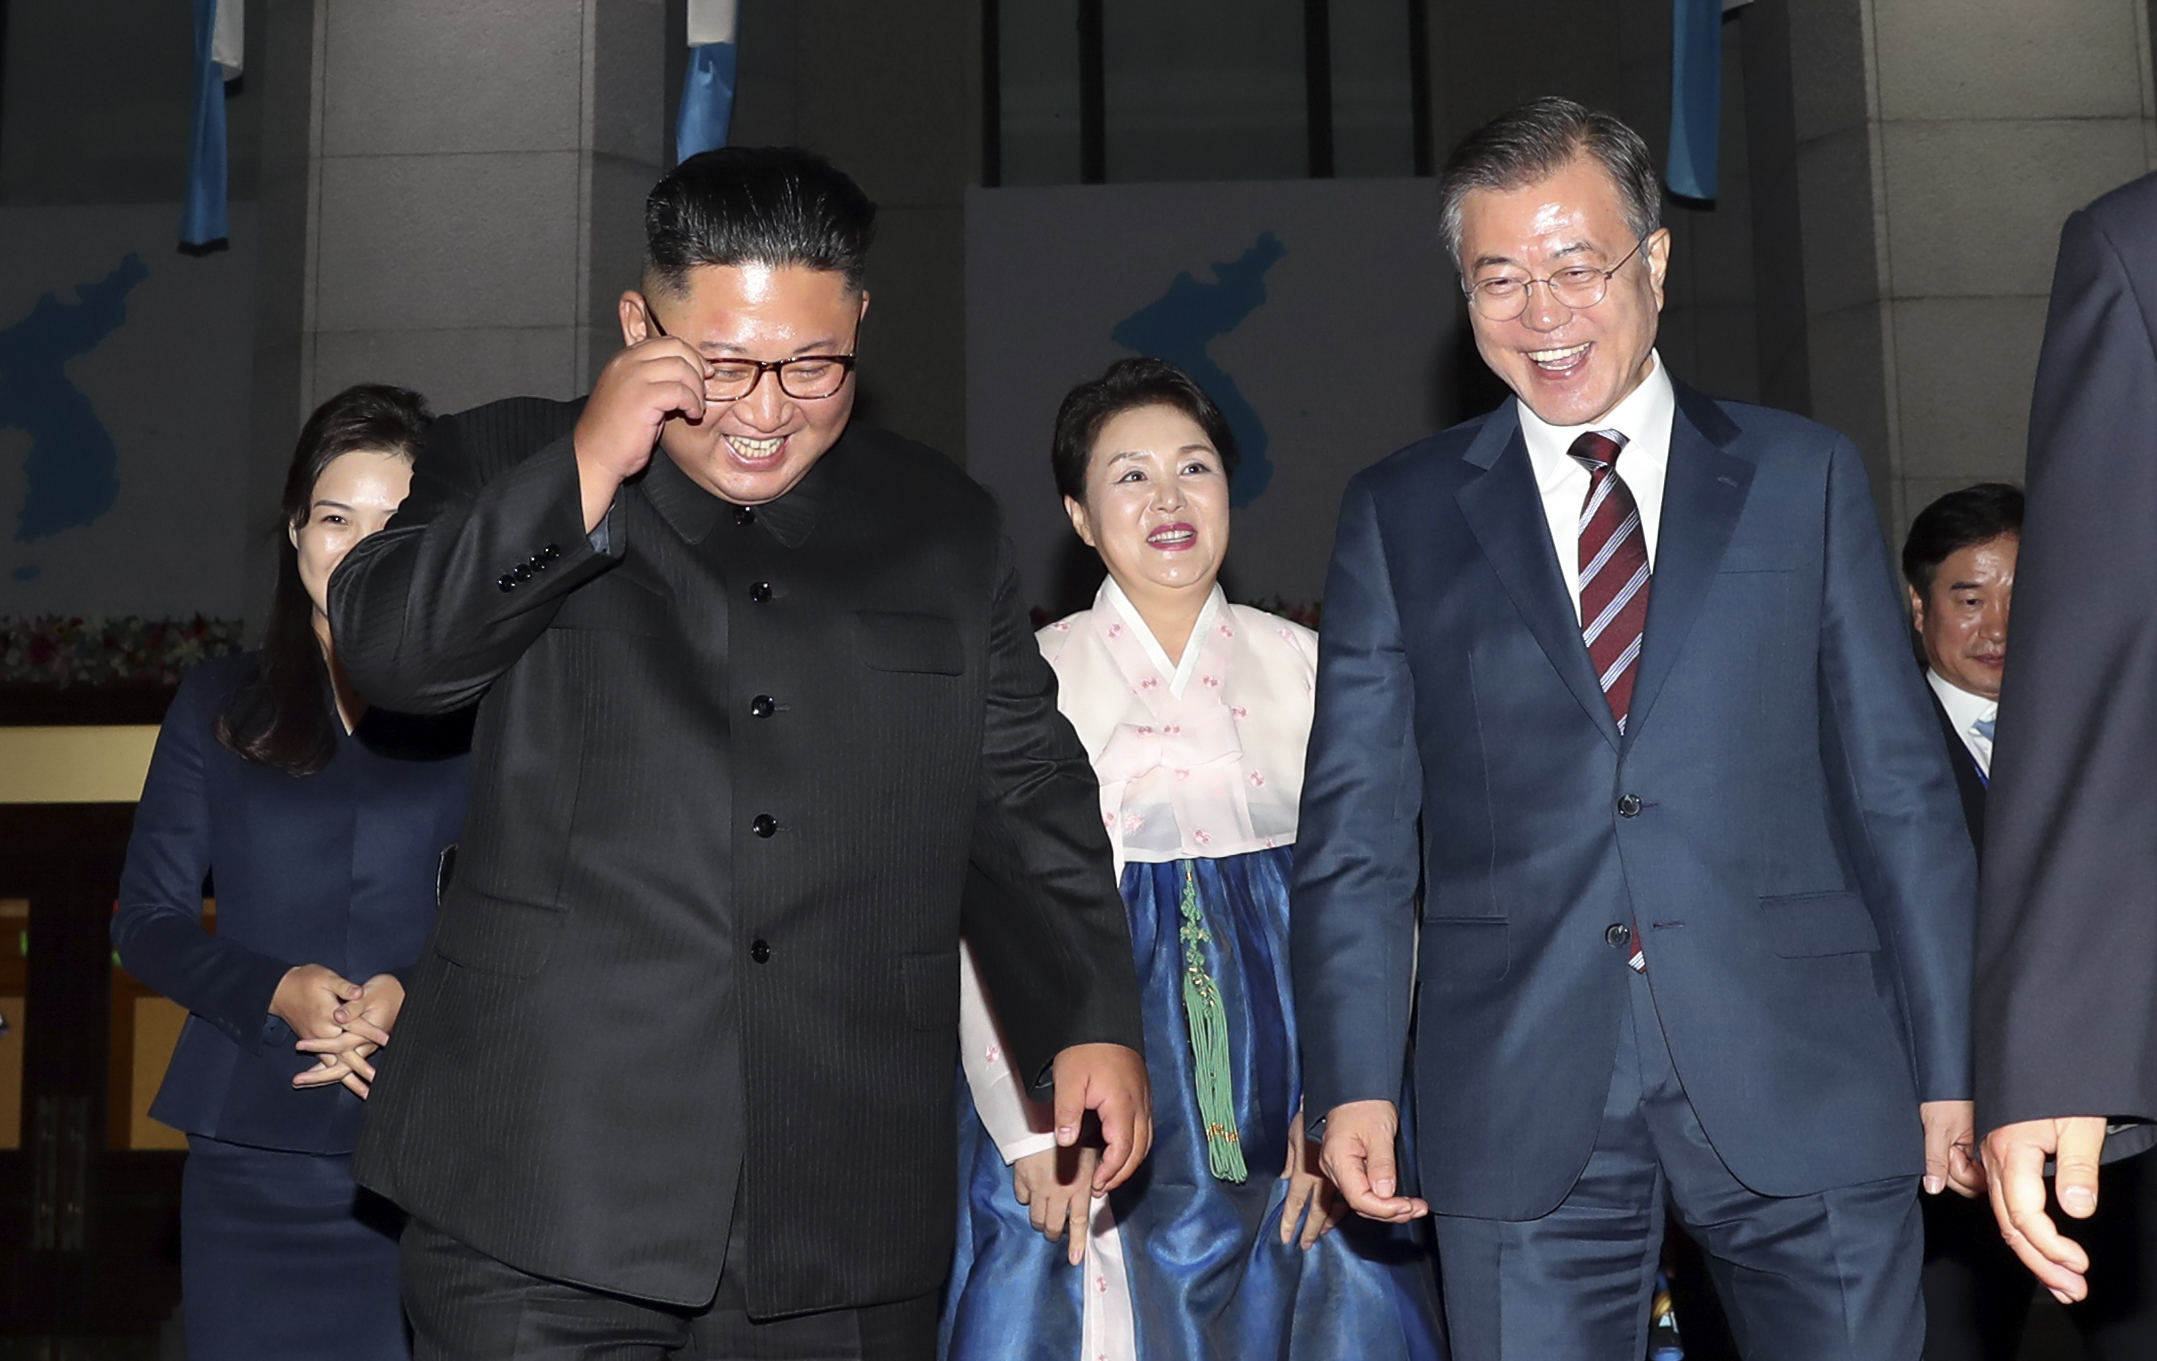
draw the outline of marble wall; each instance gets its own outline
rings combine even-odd
[[[1788,135],[1793,153],[1803,280],[1801,304],[1812,415],[1853,434],[1865,450],[1885,516],[1897,530],[1937,494],[1980,480],[2021,477],[2029,400],[2060,225],[2073,208],[2157,166],[2157,102],[2152,93],[2147,0],[1756,0],[1739,22],[1786,32],[1791,94]]]

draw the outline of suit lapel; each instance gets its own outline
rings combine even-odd
[[[1755,469],[1753,462],[1726,449],[1739,430],[1708,398],[1674,381],[1676,405],[1642,656],[1627,726],[1628,737],[1639,733],[1702,607],[1741,514]]]
[[[1462,458],[1486,470],[1455,493],[1468,525],[1525,623],[1579,703],[1614,748],[1620,740],[1616,725],[1591,664],[1554,549],[1549,524],[1512,402],[1492,417]]]

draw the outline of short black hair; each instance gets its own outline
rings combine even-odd
[[[852,179],[817,155],[799,147],[723,147],[691,156],[658,182],[646,200],[644,285],[678,295],[685,290],[689,270],[701,266],[798,266],[843,274],[850,291],[861,290],[877,210]]]
[[[1234,437],[1220,409],[1196,381],[1172,362],[1144,356],[1117,360],[1098,378],[1081,383],[1067,392],[1056,415],[1050,459],[1058,491],[1084,504],[1086,476],[1094,443],[1108,420],[1125,411],[1152,406],[1169,406],[1194,420],[1222,458],[1223,473],[1232,477],[1239,460]]]
[[[1463,231],[1462,206],[1468,192],[1478,189],[1508,191],[1539,183],[1586,153],[1606,171],[1618,190],[1628,229],[1641,241],[1659,229],[1662,191],[1651,153],[1639,134],[1617,117],[1557,96],[1546,96],[1497,115],[1468,134],[1453,151],[1439,177],[1440,231],[1449,256],[1458,264]]]
[[[1922,510],[1912,523],[1901,554],[1901,568],[1905,581],[1922,598],[1928,598],[1936,573],[1943,562],[1955,552],[2007,535],[2021,536],[2025,502],[2023,490],[2011,484],[1988,482],[1954,491],[1940,497]]]

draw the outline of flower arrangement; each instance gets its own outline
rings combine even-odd
[[[137,616],[93,617],[42,615],[0,617],[0,685],[15,687],[137,686],[172,687],[191,666],[208,658],[241,650],[243,622],[194,616],[190,619],[150,619]]]

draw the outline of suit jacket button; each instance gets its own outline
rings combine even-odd
[[[768,717],[776,712],[776,703],[772,696],[766,695],[757,695],[751,701],[749,707],[751,715],[758,718]]]
[[[778,828],[778,824],[775,818],[767,813],[761,813],[754,818],[752,825],[752,831],[761,838],[769,838],[775,835]]]
[[[521,582],[529,579],[533,574],[533,569],[527,564],[520,563],[512,569],[511,574],[517,581]]]
[[[497,579],[498,590],[506,593],[512,591],[518,583],[518,579],[512,574],[506,573]]]
[[[753,507],[741,506],[735,509],[734,520],[737,525],[746,526],[754,524],[756,519],[756,514]]]
[[[560,555],[557,546],[551,543],[544,546],[537,555],[542,561],[549,562],[557,559]]]
[[[1637,816],[1643,807],[1643,802],[1637,794],[1627,793],[1618,800],[1617,811],[1621,817],[1632,818]]]
[[[1612,949],[1623,950],[1630,944],[1632,933],[1630,927],[1623,923],[1609,925],[1605,933],[1605,941]]]
[[[767,962],[772,954],[767,942],[762,939],[757,939],[751,943],[749,954],[752,960],[759,964]]]
[[[759,581],[752,584],[749,591],[749,596],[752,602],[758,604],[766,603],[772,597],[772,585],[767,581]]]

